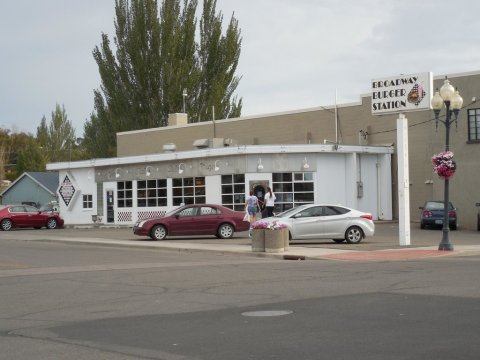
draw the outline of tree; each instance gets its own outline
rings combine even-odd
[[[45,170],[46,161],[42,154],[42,152],[37,143],[35,138],[31,134],[22,132],[10,132],[10,130],[0,129],[0,180],[7,179],[12,181],[14,180],[25,171],[41,171]]]
[[[2,180],[6,179],[6,173],[7,171],[6,166],[7,166],[10,153],[10,143],[9,130],[4,129],[0,127],[0,180]]]
[[[46,155],[49,162],[69,161],[73,159],[73,155],[76,149],[76,144],[75,131],[71,123],[68,119],[66,111],[64,106],[60,107],[60,105],[56,103],[55,111],[52,112],[50,124],[47,126],[45,116],[43,117],[40,125],[37,129],[37,135],[36,137],[38,144]]]
[[[47,160],[45,154],[34,137],[30,136],[25,141],[23,147],[19,150],[16,162],[16,173],[17,177],[27,171],[45,171],[46,167]]]
[[[199,121],[211,120],[213,117],[212,111],[214,106],[216,115],[217,114],[224,118],[237,117],[241,115],[242,100],[237,102],[236,97],[232,98],[234,92],[239,84],[240,78],[235,75],[240,55],[241,42],[240,33],[238,26],[238,21],[232,16],[225,36],[221,34],[223,17],[221,13],[215,16],[216,0],[205,0],[202,18],[200,22],[200,30],[201,36],[199,56],[201,76],[200,77],[200,85],[198,95],[198,100],[195,105],[198,106],[197,114]]]
[[[211,120],[213,106],[218,117],[240,116],[242,101],[233,96],[240,80],[235,74],[240,54],[241,40],[237,20],[232,16],[226,35],[222,35],[222,14],[216,14],[216,0],[204,0],[200,29],[200,44],[195,41],[197,22],[196,18],[197,0],[164,0],[159,10],[157,0],[116,0],[115,40],[116,54],[111,50],[109,37],[102,33],[102,44],[94,48],[93,55],[98,66],[101,79],[101,88],[94,91],[94,112],[84,128],[85,144],[90,156],[115,156],[116,132],[155,127],[167,125],[168,114],[182,110],[184,88],[187,94],[186,108],[191,122]]]

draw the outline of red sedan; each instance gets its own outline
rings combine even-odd
[[[166,214],[162,217],[143,220],[136,223],[133,229],[134,234],[142,236],[148,236],[155,240],[162,240],[169,236],[212,235],[225,239],[231,238],[236,231],[244,231],[249,230],[250,223],[243,220],[245,213],[240,211],[235,211],[220,205],[204,204],[196,204],[194,205],[187,205],[176,209]]]
[[[43,212],[32,206],[26,205],[8,205],[0,209],[0,228],[5,232],[17,227],[28,227],[38,229],[45,227],[49,229],[54,229],[58,227],[63,227],[64,221],[57,213]]]

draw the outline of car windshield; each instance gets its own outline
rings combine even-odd
[[[173,215],[179,211],[180,210],[184,208],[183,206],[176,208],[172,210],[171,210],[164,215],[164,217],[167,217]]]
[[[300,211],[308,206],[309,205],[300,205],[302,206],[295,207],[278,214],[277,214],[273,217],[279,217],[283,218],[291,216],[292,214],[297,212]]]

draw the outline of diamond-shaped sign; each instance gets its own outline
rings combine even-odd
[[[63,200],[66,206],[68,207],[74,195],[76,190],[72,182],[68,176],[67,174],[59,187],[58,192]]]

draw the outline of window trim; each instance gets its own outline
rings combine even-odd
[[[92,210],[93,208],[93,194],[82,194],[82,209],[87,210]],[[91,206],[88,206],[89,205]]]

